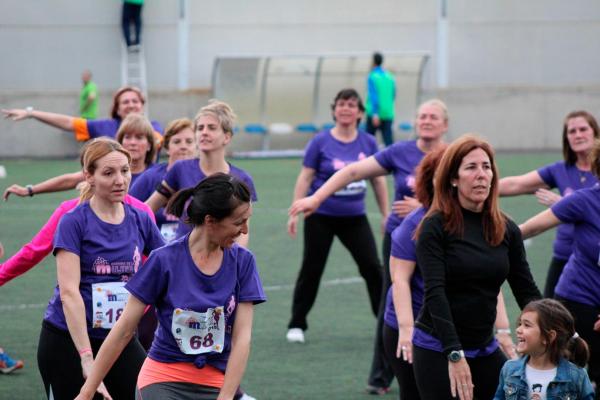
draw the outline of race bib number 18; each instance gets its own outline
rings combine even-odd
[[[185,354],[201,354],[215,351],[219,353],[223,352],[225,333],[224,307],[220,306],[215,308],[208,308],[205,313],[201,313],[177,308],[173,311],[172,322],[172,333],[181,351]]]
[[[108,282],[102,283],[92,284],[92,293],[93,313],[92,317],[93,323],[93,328],[111,329],[120,317],[124,309],[130,294],[125,288],[125,282]]]

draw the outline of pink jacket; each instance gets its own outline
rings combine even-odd
[[[14,255],[0,265],[0,286],[25,273],[40,262],[52,251],[53,245],[53,238],[59,222],[63,215],[76,207],[79,202],[79,198],[64,201],[53,213],[48,221],[36,235]],[[149,206],[129,195],[128,194],[123,202],[148,213],[152,220],[155,221],[155,216]]]

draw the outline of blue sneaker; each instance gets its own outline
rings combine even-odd
[[[5,353],[3,349],[0,348],[0,372],[4,374],[8,374],[18,369],[23,368],[24,364],[22,360],[15,361]]]

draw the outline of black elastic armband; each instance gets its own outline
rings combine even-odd
[[[164,196],[168,199],[172,196],[172,193],[161,183],[157,184],[156,191],[159,193]]]

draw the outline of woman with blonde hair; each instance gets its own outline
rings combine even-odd
[[[211,100],[208,105],[200,109],[194,120],[194,129],[199,156],[195,158],[177,161],[167,172],[162,182],[146,202],[155,212],[166,205],[171,196],[178,191],[196,186],[204,178],[218,172],[229,174],[242,180],[250,189],[253,201],[257,200],[256,192],[252,178],[247,172],[229,163],[225,158],[227,146],[233,138],[234,121],[236,117],[229,104],[216,100]],[[176,233],[176,237],[181,237],[191,232],[192,228],[186,221],[187,219],[184,213],[184,218],[180,220]],[[240,244],[247,246],[249,237],[245,234],[238,239]]]
[[[129,153],[118,143],[109,139],[98,139],[87,146],[82,158],[86,187],[82,191],[80,205],[62,217],[54,238],[54,251],[57,261],[57,286],[45,312],[38,348],[38,363],[48,398],[74,398],[90,370],[94,356],[112,327],[121,314],[129,296],[123,285],[141,268],[142,256],[165,244],[155,224],[148,215],[124,203],[131,178]],[[106,385],[117,399],[130,399],[134,397],[135,379],[146,354],[136,338],[130,338],[125,351],[106,379]]]

